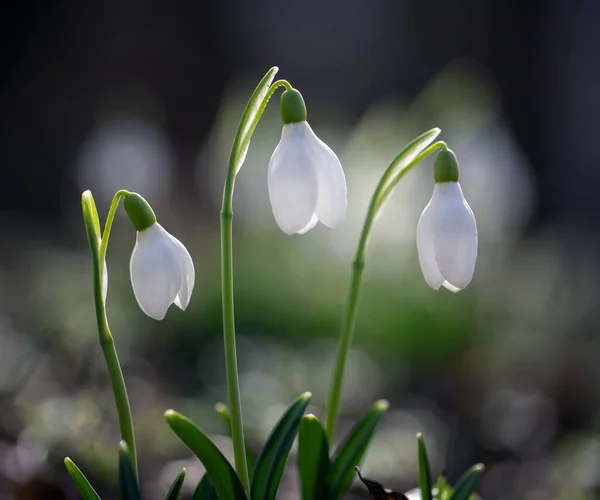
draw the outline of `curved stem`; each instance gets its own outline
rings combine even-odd
[[[394,159],[386,170],[372,196],[352,263],[350,284],[345,309],[338,348],[330,390],[327,409],[326,430],[329,441],[332,445],[337,422],[346,363],[353,337],[360,289],[365,262],[368,240],[376,218],[386,200],[400,180],[422,160],[439,149],[447,149],[446,143],[439,141],[426,148],[399,172],[395,174],[395,169],[402,159],[404,150]]]
[[[111,204],[100,246],[97,250],[91,247],[94,267],[94,297],[97,321],[99,340],[106,363],[114,396],[122,439],[127,443],[131,461],[136,477],[138,473],[135,441],[131,409],[123,375],[116,351],[114,340],[109,327],[103,293],[103,286],[105,259],[108,242],[112,225],[120,199],[128,193],[127,191],[118,191],[115,195]]]
[[[101,262],[103,262],[106,256],[107,248],[111,230],[114,219],[120,200],[130,192],[126,190],[119,190],[114,196],[110,206],[101,241],[99,257]]]
[[[235,468],[245,489],[249,491],[250,484],[246,456],[237,359],[234,312],[233,263],[233,226],[233,195],[236,175],[239,168],[238,163],[240,156],[240,152],[245,151],[249,144],[252,134],[260,119],[270,99],[278,87],[283,86],[288,90],[292,88],[288,81],[279,80],[270,85],[247,129],[247,133],[241,138],[249,115],[251,111],[249,105],[245,110],[240,121],[232,147],[224,188],[222,204],[220,215],[221,239],[221,260],[222,302],[224,345],[229,406],[231,414],[231,430],[234,453]]]

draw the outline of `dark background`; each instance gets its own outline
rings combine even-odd
[[[480,493],[489,499],[597,499],[600,482],[600,391],[598,287],[600,149],[596,144],[600,106],[600,3],[593,1],[402,0],[273,2],[269,1],[110,1],[3,2],[0,20],[0,498],[76,498],[61,459],[71,455],[105,498],[115,497],[117,422],[94,325],[90,261],[80,214],[80,193],[91,188],[103,215],[116,189],[137,190],[150,200],[162,224],[189,248],[197,267],[197,285],[187,312],[172,310],[161,324],[146,318],[135,303],[126,271],[135,233],[124,217],[117,217],[109,252],[109,316],[132,400],[143,484],[148,499],[160,498],[181,465],[189,467],[188,490],[202,470],[162,421],[163,410],[174,406],[217,436],[223,432],[211,406],[226,396],[221,348],[218,211],[228,152],[243,105],[259,79],[273,65],[305,95],[312,129],[340,155],[348,179],[349,215],[342,228],[331,231],[321,226],[301,237],[287,237],[277,230],[266,196],[266,166],[282,127],[274,99],[258,128],[236,190],[235,247],[237,319],[246,426],[257,451],[283,407],[305,389],[314,392],[312,411],[322,417],[351,258],[370,195],[387,164],[412,137],[436,125],[461,162],[463,188],[479,223],[480,255],[474,284],[457,296],[428,289],[420,276],[414,242],[416,222],[432,191],[430,161],[405,179],[374,230],[361,298],[355,346],[348,371],[342,431],[377,398],[386,397],[392,404],[365,465],[365,474],[403,491],[416,485],[416,431],[424,431],[435,472],[446,470],[451,480],[472,463],[483,461],[488,468]],[[299,498],[292,457],[280,498]],[[357,484],[351,493],[366,499],[366,490]]]

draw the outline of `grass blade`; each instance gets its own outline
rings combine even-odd
[[[222,419],[225,425],[228,435],[232,438],[231,418],[230,411],[227,405],[221,402],[220,402],[215,405],[215,410]],[[251,447],[250,447],[247,442],[244,444],[246,451],[246,459],[248,471],[251,478],[255,468],[255,455]]]
[[[333,460],[330,484],[332,498],[337,498],[349,487],[355,476],[354,472],[356,466],[359,466],[365,454],[374,432],[382,416],[387,410],[389,406],[388,402],[384,400],[380,400],[373,405],[371,409],[361,420],[357,422],[344,441],[337,450]]]
[[[328,478],[330,469],[329,452],[329,446],[325,430],[319,420],[313,414],[302,417],[298,433],[298,465],[301,482],[302,496],[302,500],[324,500],[330,498],[328,490]]]
[[[80,495],[82,496],[83,500],[100,500],[99,495],[95,491],[85,476],[72,460],[68,456],[64,460],[65,465]]]
[[[449,500],[468,500],[471,496],[481,479],[484,471],[484,467],[483,464],[477,464],[469,469],[461,478],[455,486],[452,494]]]
[[[270,434],[257,462],[250,489],[250,496],[252,500],[271,500],[275,498],[278,486],[290,451],[297,434],[299,425],[302,417],[311,397],[311,393],[304,393],[288,407]]]
[[[169,410],[164,414],[168,424],[175,433],[191,450],[203,464],[220,500],[241,500],[247,497],[239,477],[231,465],[212,441],[187,418],[173,410]]]
[[[421,433],[417,434],[418,451],[419,473],[419,483],[421,491],[421,500],[432,500],[432,482],[430,466],[425,444]]]
[[[165,498],[165,500],[178,500],[180,492],[184,482],[186,473],[186,469],[184,467],[176,477],[170,489]]]
[[[137,479],[131,460],[131,456],[126,442],[122,440],[119,445],[119,482],[120,496],[122,500],[141,500],[141,496]]]
[[[218,497],[216,493],[215,489],[210,480],[206,472],[202,477],[195,490],[192,496],[192,500],[218,500]]]

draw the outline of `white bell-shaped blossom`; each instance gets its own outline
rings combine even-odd
[[[464,197],[459,182],[436,182],[431,200],[424,210],[419,220],[417,230],[417,246],[420,265],[426,282],[431,287],[437,290],[442,286],[454,292],[464,289],[472,280],[477,256],[478,240],[476,222],[472,211]]]
[[[281,230],[288,234],[302,234],[315,226],[318,220],[331,229],[345,220],[347,204],[347,193],[345,176],[339,159],[329,147],[317,137],[306,120],[295,123],[284,124],[281,139],[270,160],[268,171],[268,185],[270,201],[275,219]]]
[[[130,272],[132,285],[136,299],[141,309],[149,316],[157,320],[162,320],[165,316],[168,309],[173,303],[184,311],[189,303],[194,285],[195,273],[193,262],[189,253],[182,243],[170,234],[159,223],[155,223],[140,232],[138,230],[136,244],[133,250],[130,262]]]

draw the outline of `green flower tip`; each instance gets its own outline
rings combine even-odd
[[[165,410],[164,417],[168,420],[169,420],[177,416],[177,412],[174,411],[176,410],[170,409],[166,411]]]
[[[128,454],[129,452],[129,448],[125,440],[121,440],[119,443],[119,449],[121,453]]]
[[[307,112],[304,100],[300,92],[294,88],[290,90],[286,90],[281,96],[280,103],[281,114],[284,124],[291,124],[306,121],[307,117]]]
[[[228,408],[223,402],[219,402],[215,404],[215,409],[216,413],[220,414],[224,414],[228,413]]]
[[[132,192],[124,195],[124,207],[133,225],[138,232],[142,231],[150,227],[156,223],[156,217],[152,209],[146,200],[138,194]]]
[[[318,418],[313,414],[308,414],[304,416],[303,415],[303,420],[312,421],[318,421]]]
[[[387,400],[383,399],[378,401],[374,404],[374,409],[379,410],[377,411],[383,412],[387,411],[389,408],[389,403]]]
[[[312,396],[312,393],[310,392],[304,392],[299,398],[299,399],[304,400],[310,400]]]
[[[434,175],[436,183],[453,182],[458,182],[459,178],[459,166],[457,158],[453,151],[449,149],[446,149],[439,152],[436,157],[434,163]]]
[[[485,468],[484,464],[481,463],[474,465],[472,468],[473,471],[479,472],[483,472],[485,469]]]

